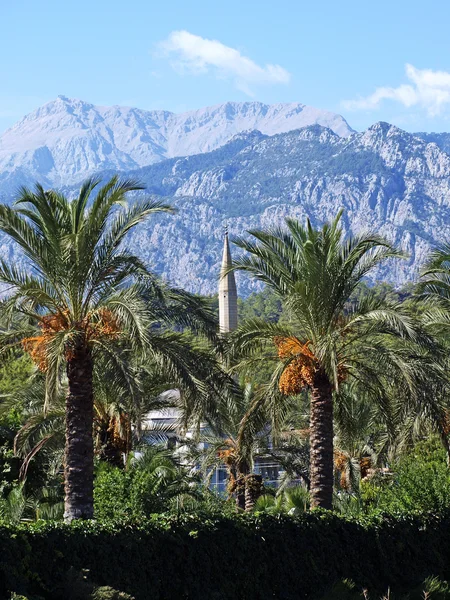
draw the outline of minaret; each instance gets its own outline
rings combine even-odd
[[[228,230],[225,231],[222,263],[221,268],[219,287],[219,325],[221,333],[227,333],[234,330],[237,326],[237,292],[234,272],[230,272],[226,274],[227,270],[231,267],[232,263],[228,237]]]

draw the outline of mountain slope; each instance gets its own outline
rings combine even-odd
[[[445,132],[441,133],[424,132],[414,133],[415,136],[420,138],[429,143],[434,142],[440,149],[449,154],[450,154],[450,133]]]
[[[149,193],[167,197],[179,210],[175,216],[161,215],[136,230],[130,245],[161,274],[174,283],[199,293],[214,293],[217,288],[224,224],[228,225],[231,235],[245,235],[245,231],[252,228],[282,226],[287,215],[304,220],[308,215],[316,226],[334,217],[339,208],[344,208],[343,224],[347,232],[376,231],[402,247],[409,255],[408,260],[395,260],[378,270],[373,277],[398,283],[412,280],[430,247],[450,237],[450,157],[436,145],[385,123],[377,123],[364,132],[342,138],[328,128],[317,125],[271,136],[256,131],[239,133],[223,146],[211,152],[166,160],[135,170],[126,169],[126,174],[146,182]],[[239,275],[238,280],[240,294],[254,290],[255,283]],[[0,254],[17,262],[17,254],[0,238]],[[69,194],[78,187],[65,188]],[[116,169],[104,173],[105,178]]]
[[[103,107],[60,96],[27,116],[0,136],[0,184],[5,194],[12,193],[17,182],[30,183],[37,179],[47,185],[61,185],[79,182],[88,175],[103,169],[126,170],[135,169],[171,157],[211,151],[225,143],[237,133],[244,130],[255,129],[270,135],[317,123],[329,127],[342,136],[349,136],[353,131],[340,115],[306,106],[299,103],[267,105],[258,102],[228,103],[176,115],[167,111],[147,111],[125,107]]]
[[[239,135],[222,148],[211,153],[166,161],[132,173],[147,184],[150,192],[171,197],[180,212],[174,217],[160,217],[157,222],[138,231],[133,240],[133,249],[141,253],[170,280],[197,292],[214,293],[217,286],[223,230],[226,222],[232,235],[241,235],[251,228],[282,226],[286,216],[294,216],[302,220],[309,216],[316,225],[334,217],[339,208],[345,208],[343,222],[347,232],[376,231],[402,247],[409,255],[408,260],[395,260],[377,271],[375,278],[401,283],[412,280],[430,247],[450,237],[450,157],[433,143],[429,144],[387,123],[377,123],[365,132],[343,139],[326,128],[315,126],[271,137],[264,136],[257,132]],[[249,293],[255,284],[240,276],[239,285],[241,293]]]

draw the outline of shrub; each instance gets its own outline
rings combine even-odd
[[[450,510],[450,471],[447,464],[445,453],[439,441],[435,437],[418,444],[414,449],[403,457],[394,468],[394,475],[392,479],[375,479],[369,482],[362,482],[361,489],[363,501],[384,512],[394,514],[431,511],[438,512]]]
[[[98,520],[113,519],[118,520],[129,517],[141,518],[148,517],[152,514],[167,511],[174,505],[181,505],[186,496],[197,497],[197,480],[191,476],[186,468],[178,464],[170,450],[154,446],[148,446],[139,459],[133,459],[126,470],[111,466],[105,463],[99,465],[95,479],[94,494],[95,515]]]
[[[54,523],[0,527],[0,598],[8,598],[11,593],[24,594],[30,599],[67,600],[67,572],[88,573],[89,582],[96,587],[109,586],[139,600],[263,600],[270,598],[285,600],[320,597],[337,582],[346,579],[353,581],[357,589],[367,588],[374,591],[375,599],[389,588],[416,586],[432,575],[449,579],[450,514],[442,516],[385,518],[365,517],[350,519],[315,510],[297,517],[261,515],[209,518],[205,515],[162,515],[138,522],[111,523],[77,522],[70,525]]]
[[[125,593],[116,590],[108,586],[98,587],[93,593],[92,596],[92,600],[134,600],[133,597]]]
[[[298,515],[308,510],[309,504],[309,494],[306,488],[301,485],[287,488],[274,495],[272,494],[265,494],[259,497],[255,505],[255,511],[274,515],[276,514],[287,513],[291,515]]]

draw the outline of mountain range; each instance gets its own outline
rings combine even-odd
[[[41,180],[45,185],[62,187],[70,193],[89,174],[101,171],[105,177],[118,170],[147,184],[149,193],[168,198],[179,210],[175,216],[161,215],[139,228],[129,244],[159,272],[173,283],[199,293],[216,292],[224,225],[228,226],[231,235],[243,235],[247,229],[282,225],[287,215],[304,220],[308,215],[316,225],[332,218],[339,208],[344,208],[343,225],[347,232],[375,231],[393,241],[408,254],[408,259],[391,261],[372,276],[399,284],[414,279],[430,247],[450,237],[450,148],[450,134],[408,133],[388,123],[377,123],[364,132],[354,132],[342,117],[296,104],[267,106],[259,103],[231,103],[178,115],[161,111],[144,112],[133,109],[95,107],[82,102],[59,98],[25,118],[0,137],[0,192],[7,201],[19,184]],[[238,281],[240,292],[246,294],[256,288],[250,280],[240,277]],[[16,260],[17,256],[4,239],[0,239],[0,253]]]
[[[139,168],[168,158],[208,152],[224,144],[237,133],[247,129],[255,129],[269,135],[284,132],[314,124],[326,126],[342,136],[349,136],[353,131],[342,116],[298,103],[266,105],[259,102],[227,103],[177,115],[167,111],[149,111],[119,106],[107,107],[97,106],[78,100],[59,96],[56,100],[48,103],[28,115],[0,136],[0,186],[8,192],[12,192],[17,182],[26,183],[39,179],[44,185],[55,186],[77,183],[89,175],[105,169],[124,171]]]

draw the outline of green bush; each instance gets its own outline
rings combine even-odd
[[[0,527],[0,598],[9,598],[12,592],[25,595],[31,600],[42,599],[67,600],[67,590],[75,587],[67,579],[67,572],[88,573],[88,579],[94,588],[107,586],[140,600],[264,600],[268,598],[287,600],[321,597],[337,582],[346,579],[353,581],[357,589],[368,588],[376,599],[390,587],[412,588],[432,576],[448,579],[450,568],[450,515],[420,517],[347,519],[334,514],[316,511],[296,517],[262,515],[210,518],[206,515],[162,515],[138,522],[111,523],[79,522],[68,525],[53,523]]]
[[[118,591],[108,586],[105,586],[98,588],[93,592],[92,596],[92,600],[134,600],[133,597],[123,592]]]
[[[450,510],[450,471],[447,464],[445,453],[438,439],[433,438],[424,442],[419,443],[412,451],[405,455],[393,469],[394,473],[393,478],[376,478],[369,482],[363,482],[361,486],[362,497],[363,501],[384,512],[394,514],[401,513],[433,511],[437,512]]]
[[[188,469],[179,464],[173,454],[172,450],[156,446],[149,446],[143,452],[139,459],[132,459],[125,470],[102,463],[98,465],[95,481],[94,496],[95,517],[101,521],[114,519],[118,520],[131,517],[138,518],[144,518],[156,513],[167,511],[174,507],[181,507],[186,500],[190,498],[200,496],[197,479],[189,473]]]
[[[367,590],[360,590],[351,580],[344,580],[335,585],[332,590],[319,600],[423,600],[450,600],[450,587],[448,582],[442,581],[437,578],[433,577],[426,579],[422,584],[407,591],[403,590],[393,593],[390,588],[381,596],[372,594]]]
[[[110,466],[106,464],[99,464],[95,479],[94,496],[95,512],[96,518],[100,520],[111,519],[120,519],[133,511],[129,500],[129,496],[127,492],[130,478],[129,475],[119,468]]]

